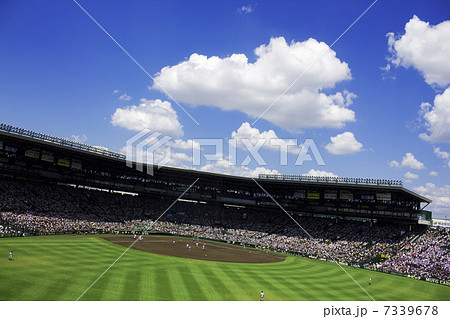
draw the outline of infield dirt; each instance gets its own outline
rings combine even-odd
[[[153,236],[149,235],[144,237],[143,241],[137,241],[131,248],[156,254],[195,259],[212,261],[244,263],[271,263],[284,261],[285,257],[279,254],[256,249],[246,248],[240,245],[234,245],[205,240],[195,240],[191,238],[179,237],[169,237]],[[102,238],[112,243],[126,247],[128,247],[136,240],[131,236],[108,236]],[[203,250],[203,244],[205,244],[205,248]],[[173,242],[175,239],[175,245]]]

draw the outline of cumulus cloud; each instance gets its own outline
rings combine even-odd
[[[436,187],[436,185],[432,183],[426,183],[426,185],[413,188],[415,191],[423,196],[430,198],[434,202],[430,206],[430,210],[434,212],[441,213],[441,214],[450,212],[450,185],[445,185],[442,187]]]
[[[362,151],[363,144],[357,141],[354,136],[353,132],[345,132],[334,137],[330,137],[331,143],[327,144],[325,147],[329,153],[339,155],[346,154],[350,154]]]
[[[408,183],[413,182],[411,181],[415,180],[419,178],[419,175],[412,173],[408,171],[408,172],[404,174],[404,176],[406,179],[405,181]]]
[[[198,142],[191,139],[188,140],[176,139],[168,142],[167,145],[177,149],[188,150],[192,150],[190,151],[196,150],[200,150],[200,145]]]
[[[254,11],[254,7],[252,5],[248,4],[249,5],[245,5],[239,8],[238,7],[238,12],[246,14],[252,13]]]
[[[125,146],[120,150],[124,154],[133,154],[133,159],[129,159],[138,163],[154,165],[166,166],[182,168],[192,169],[192,163],[193,161],[192,156],[182,152],[175,152],[171,147],[167,147],[169,143],[165,143],[162,147],[158,148],[154,151],[147,155],[147,150],[143,148],[134,148],[130,144],[129,146]],[[145,141],[146,145],[151,145],[155,140],[150,138]],[[149,157],[149,155],[153,156],[153,158]]]
[[[111,123],[116,126],[118,126],[135,131],[140,131],[144,129],[148,129],[168,135],[172,137],[179,137],[183,135],[182,125],[179,123],[176,111],[172,107],[170,102],[158,100],[148,100],[144,98],[138,106],[134,105],[121,108],[117,108],[113,115],[111,117]]]
[[[117,89],[115,89],[112,94],[114,95],[120,92],[119,91],[118,89]]]
[[[251,127],[251,126],[248,122],[244,122],[237,131],[233,131],[231,135],[233,139],[237,140],[239,147],[246,149],[246,145],[251,145],[247,143],[251,143],[253,145],[262,145],[261,148],[275,151],[286,150],[291,153],[295,154],[299,154],[300,148],[297,144],[297,140],[287,139],[282,139],[278,137],[276,133],[272,130],[264,131],[261,132],[259,129]]]
[[[347,63],[338,59],[335,52],[325,43],[311,38],[305,41],[287,43],[284,37],[270,39],[269,44],[255,48],[256,62],[250,63],[244,54],[236,54],[223,58],[215,56],[209,57],[195,53],[187,60],[173,66],[166,66],[155,76],[155,80],[179,101],[195,106],[202,105],[217,107],[223,110],[237,110],[245,113],[254,118],[258,117],[305,71],[303,75],[262,117],[280,127],[293,131],[299,131],[303,128],[316,127],[326,127],[341,128],[348,122],[355,121],[355,113],[348,108],[352,103],[356,95],[347,91],[325,94],[322,89],[333,88],[337,83],[351,79],[350,70]],[[160,90],[159,86],[154,84],[152,88]]]
[[[131,100],[131,96],[130,96],[125,93],[119,97],[119,100],[129,101]]]
[[[311,169],[310,171],[301,175],[307,176],[311,176],[328,177],[337,177],[339,176],[331,172],[328,172],[320,170]]]
[[[428,103],[422,103],[420,113],[423,118],[424,122],[429,134],[425,133],[422,133],[418,136],[422,139],[431,143],[450,143],[450,88],[447,88],[443,94],[436,95],[433,106]]]
[[[395,168],[400,167],[400,166],[399,162],[398,162],[394,160],[392,160],[389,164],[389,165],[391,168]]]
[[[412,153],[406,153],[402,160],[401,164],[398,162],[394,160],[389,163],[389,166],[394,168],[397,167],[405,167],[418,170],[424,169],[426,168],[424,164],[416,159]]]
[[[438,158],[444,159],[444,161],[446,161],[447,166],[450,167],[450,153],[445,151],[440,151],[442,150],[438,147],[434,147],[434,152]]]
[[[429,175],[432,176],[438,176],[438,173],[435,171],[430,171]]]
[[[229,161],[225,159],[221,158],[216,161],[210,162],[203,166],[198,170],[202,171],[213,172],[215,173],[232,175],[236,176],[240,176],[257,178],[261,174],[281,174],[277,170],[273,170],[263,167],[256,167],[254,170],[246,166],[238,166],[234,165]]]
[[[392,33],[387,33],[389,51],[391,55],[388,59],[390,63],[396,66],[401,66],[406,68],[413,67],[422,74],[426,82],[430,85],[437,85],[443,87],[450,84],[450,65],[447,60],[450,55],[450,46],[447,44],[450,43],[450,21],[446,21],[434,26],[421,20],[415,14],[405,26],[405,34],[397,36]]]

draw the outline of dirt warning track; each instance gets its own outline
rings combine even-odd
[[[151,253],[179,257],[213,261],[245,263],[268,263],[281,262],[286,258],[282,255],[255,249],[243,248],[243,246],[219,243],[211,241],[203,240],[196,241],[191,238],[154,236],[149,235],[144,237],[143,241],[137,241],[131,248]],[[135,241],[132,236],[108,236],[102,238],[112,243],[126,247],[128,247]],[[205,249],[202,248],[205,243]],[[173,242],[175,239],[175,245]]]

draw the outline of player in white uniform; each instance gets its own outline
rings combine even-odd
[[[264,296],[264,292],[262,291],[261,290],[260,297],[260,301],[263,301]]]
[[[206,244],[204,243],[203,242],[202,250],[206,250],[205,249]]]
[[[198,248],[199,243],[197,241],[196,244],[196,248]]]
[[[136,239],[136,235],[135,233],[133,238]]]
[[[188,249],[189,253],[191,250],[191,246],[189,244]]]
[[[175,240],[173,240],[173,247],[175,244]]]
[[[12,261],[12,257],[13,253],[14,252],[10,251],[9,256],[9,261]]]
[[[371,277],[369,280],[369,285],[371,285],[372,279]]]

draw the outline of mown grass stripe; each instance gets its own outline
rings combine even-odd
[[[227,274],[229,278],[237,283],[243,288],[245,292],[242,297],[242,300],[246,300],[251,301],[256,299],[262,289],[261,290],[262,285],[248,274],[248,267],[243,267],[239,265],[234,265],[232,266],[228,265],[223,269]]]
[[[178,271],[180,272],[181,276],[183,282],[185,287],[186,287],[190,297],[189,300],[209,300],[208,296],[204,293],[200,285],[197,281],[195,277],[193,275],[190,267],[178,267]]]
[[[213,300],[236,300],[236,296],[227,286],[222,279],[224,278],[216,271],[218,267],[212,267],[206,264],[201,267],[199,267],[199,271],[204,278],[204,281],[208,283],[203,286],[207,288],[210,287],[207,292],[210,296],[215,296],[221,298]]]
[[[335,264],[295,257],[288,257],[284,262],[269,264],[249,264],[227,263],[194,260],[151,254],[141,251],[129,250],[91,289],[81,300],[258,300],[261,288],[265,291],[267,300],[368,300],[366,294]],[[49,236],[47,237],[0,238],[0,300],[75,300],[125,249],[93,236]],[[349,267],[344,267],[376,300],[450,300],[450,287],[443,286],[387,274]],[[9,262],[7,257],[10,249],[15,251],[13,262]],[[373,277],[373,286],[368,286],[368,277]]]

